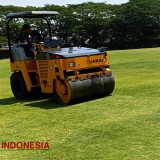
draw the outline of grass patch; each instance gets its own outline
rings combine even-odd
[[[63,106],[57,103],[53,100],[43,99],[27,101],[25,100],[18,101],[13,96],[10,89],[9,79],[10,75],[9,60],[0,60],[0,85],[0,124],[1,128],[0,137],[0,142],[25,142],[29,141],[48,142],[50,146],[50,150],[5,150],[0,147],[0,159],[16,159],[14,160],[23,159],[35,159],[33,160],[44,159],[51,160],[56,159],[69,160],[86,159],[131,160],[160,160],[160,145],[160,100],[159,96],[160,90],[159,70],[160,66],[160,48],[154,48],[152,49],[124,50],[116,51],[109,51],[110,60],[112,69],[115,76],[116,86],[112,96],[97,99],[69,106]]]

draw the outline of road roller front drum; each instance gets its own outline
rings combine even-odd
[[[109,95],[113,92],[115,84],[114,78],[111,74],[111,76],[93,77],[95,78],[88,79],[71,81],[63,80],[56,80],[55,83],[55,90],[56,96],[58,100],[59,101],[64,104],[70,104],[68,103],[78,100],[82,101],[80,100],[95,98]]]

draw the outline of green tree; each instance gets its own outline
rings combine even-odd
[[[159,36],[160,22],[160,16],[159,18],[160,10],[160,1],[156,0],[157,1],[147,0],[129,0],[131,1],[121,6],[119,10],[117,10],[117,14],[113,20],[114,27],[112,30],[113,32],[112,37],[118,48],[128,48],[147,47],[151,46],[152,41],[158,36]],[[118,43],[121,43],[119,47]],[[126,45],[130,44],[129,45],[129,46]]]
[[[80,35],[85,38],[91,38],[92,40],[92,47],[95,47],[102,46],[104,42],[108,40],[109,34],[108,30],[111,19],[111,18],[113,15],[112,13],[114,9],[112,5],[108,5],[105,3],[99,3],[87,2],[89,3],[84,3],[77,5],[70,5],[68,6],[72,12],[76,17],[76,19],[74,20],[78,26],[78,27],[75,28],[75,31]]]

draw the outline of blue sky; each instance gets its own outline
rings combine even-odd
[[[46,4],[52,5],[51,4],[59,5],[74,4],[79,4],[81,3],[90,1],[98,3],[99,2],[106,2],[108,4],[120,4],[128,2],[130,0],[27,0],[29,1],[23,0],[4,0],[0,2],[0,5],[7,5],[22,6],[22,7],[31,6],[42,7]]]

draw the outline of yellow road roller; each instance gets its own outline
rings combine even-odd
[[[38,43],[32,44],[33,55],[28,55],[26,52],[26,44],[20,44],[18,43],[11,46],[10,21],[16,18],[41,18],[45,20],[48,25],[49,33],[50,37],[52,37],[50,29],[50,22],[47,18],[59,14],[58,12],[54,11],[27,11],[25,12],[11,13],[6,16],[7,20],[7,26],[6,24],[7,32],[8,42],[10,54],[10,63],[12,74],[10,78],[10,82],[12,91],[14,96],[18,99],[23,99],[28,97],[33,93],[47,93],[55,96],[60,103],[67,104],[78,101],[82,101],[87,99],[96,98],[109,95],[114,91],[115,81],[110,68],[109,58],[107,52],[102,49],[94,49],[80,46],[62,47],[60,40],[54,40],[51,38],[48,40],[46,39]]]

